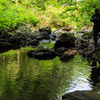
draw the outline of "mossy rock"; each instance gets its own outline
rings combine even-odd
[[[51,34],[51,28],[48,26],[42,26],[40,27],[39,28],[40,33],[41,32],[45,31],[49,34]]]
[[[63,47],[70,48],[71,47],[75,47],[75,36],[69,33],[65,33],[61,34],[61,35],[54,45],[55,50],[58,48]]]

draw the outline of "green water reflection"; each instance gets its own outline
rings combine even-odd
[[[0,100],[61,100],[62,95],[71,88],[71,84],[72,85],[75,87],[78,84],[74,83],[73,85],[73,82],[77,80],[77,82],[82,82],[86,83],[83,79],[82,81],[80,77],[84,77],[86,80],[90,75],[90,71],[89,73],[90,67],[87,61],[79,55],[76,55],[74,59],[67,63],[60,61],[58,57],[52,60],[44,60],[38,61],[40,60],[30,58],[27,56],[27,52],[31,50],[34,50],[34,48],[26,47],[28,48],[22,48],[18,50],[11,50],[4,53],[0,54]]]

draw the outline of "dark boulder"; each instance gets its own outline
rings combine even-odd
[[[38,35],[36,39],[38,40],[49,39],[49,34],[45,31],[44,31],[39,34],[41,35]]]
[[[32,45],[37,46],[39,45],[39,41],[35,39],[33,40],[32,41],[28,43],[28,45]]]
[[[7,42],[0,42],[0,49],[8,48],[12,46],[11,43]]]
[[[21,43],[20,37],[16,36],[13,36],[7,41],[10,42],[11,44],[18,45]]]
[[[75,39],[74,35],[73,35],[69,33],[65,33],[61,34],[61,35],[54,45],[54,49],[56,50],[57,48],[64,47],[68,48],[73,47],[75,47]]]
[[[33,58],[41,60],[51,60],[56,57],[56,53],[52,50],[50,49],[43,49],[39,50],[36,50],[30,51],[26,54],[31,58]]]
[[[86,95],[85,91],[74,91],[76,92],[68,93],[62,96],[62,100],[93,100],[88,96]]]

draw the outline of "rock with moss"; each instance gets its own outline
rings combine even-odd
[[[12,44],[8,42],[0,42],[0,49],[8,48],[12,46]]]
[[[61,35],[54,45],[54,49],[56,50],[57,48],[64,47],[68,48],[73,47],[75,47],[75,36],[69,33],[65,33],[61,34]]]
[[[20,37],[16,36],[13,36],[7,41],[10,42],[11,44],[18,45],[21,43]]]
[[[31,58],[33,58],[41,60],[51,60],[56,57],[56,54],[53,50],[49,49],[39,49],[41,50],[36,50],[30,51],[26,54]]]
[[[51,28],[48,26],[42,26],[40,27],[39,28],[40,33],[41,32],[45,31],[49,34],[51,34]]]
[[[48,33],[45,31],[44,31],[39,34],[41,35],[38,35],[36,39],[38,40],[49,39],[50,38]]]

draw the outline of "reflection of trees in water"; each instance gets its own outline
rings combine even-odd
[[[78,59],[78,55],[73,61],[72,59],[69,63],[65,63],[61,61],[60,61],[58,57],[52,60],[39,61],[39,60],[29,58],[27,55],[28,50],[21,49],[19,50],[13,51],[16,53],[12,53],[10,52],[9,56],[5,54],[4,61],[2,57],[2,59],[5,63],[5,69],[6,71],[1,74],[3,75],[4,73],[4,78],[3,85],[4,83],[3,94],[0,96],[5,98],[2,99],[13,100],[11,99],[16,100],[48,100],[53,98],[53,99],[57,100],[57,95],[61,96],[67,91],[66,88],[68,89],[69,88],[71,83],[72,83],[72,77],[74,73],[73,74],[74,70],[76,72],[82,69],[80,68],[82,67],[86,67],[86,63],[80,67],[81,63],[83,60],[79,61],[80,57]],[[8,95],[7,92],[7,91],[9,91]],[[4,66],[3,64],[2,62],[2,66]],[[77,62],[78,61],[80,62]]]
[[[56,61],[40,61],[40,64],[38,60],[36,60],[36,62],[31,59],[30,60],[31,61],[25,61],[23,62],[28,62],[27,64],[31,66],[29,66],[30,70],[28,68],[27,72],[32,74],[27,74],[27,73],[23,71],[26,70],[22,68],[21,70],[20,68],[20,71],[18,75],[19,75],[17,79],[18,82],[16,83],[20,83],[21,80],[22,82],[22,86],[20,92],[19,90],[19,94],[23,95],[22,99],[30,98],[28,99],[30,100],[41,100],[42,97],[45,100],[49,100],[50,97],[55,99],[57,98],[56,95],[58,91],[59,93],[58,89],[60,85],[61,87],[61,82],[62,84],[62,88],[59,89],[61,92],[61,90],[64,91],[65,87],[72,81],[68,82],[68,80],[66,83],[66,79],[67,77],[70,78],[70,75],[67,74],[72,70],[67,70],[68,72],[66,73],[66,68],[68,69],[65,65],[66,64],[62,65],[59,65],[59,63],[56,63],[58,59],[58,58],[54,60]],[[26,93],[27,95],[26,97],[24,96]],[[26,63],[24,66],[23,64],[24,68],[25,68]],[[37,71],[34,71],[35,69]],[[63,85],[66,84],[65,86]],[[26,60],[25,58],[24,60]],[[30,59],[26,59],[28,60]],[[70,69],[72,68],[68,68]],[[36,76],[35,74],[36,72]],[[33,73],[34,72],[34,75]],[[33,99],[34,98],[36,99]]]

